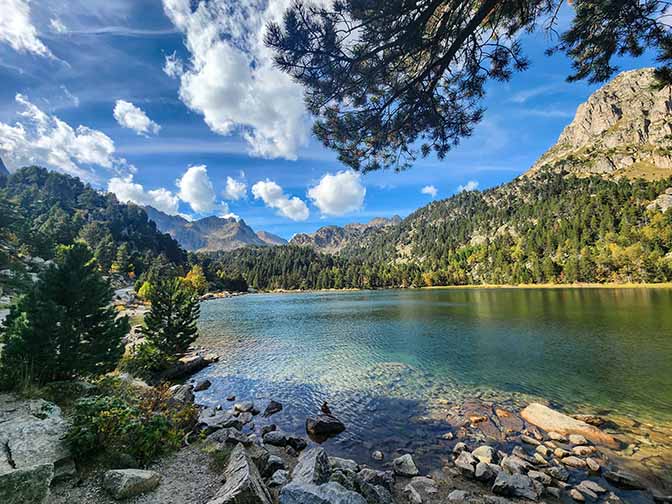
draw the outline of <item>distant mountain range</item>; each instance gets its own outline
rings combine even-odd
[[[287,244],[286,240],[269,232],[261,231],[257,233],[241,219],[227,218],[212,216],[197,220],[190,221],[180,216],[169,215],[150,206],[144,207],[149,218],[155,222],[159,230],[170,235],[182,245],[187,251],[228,251],[248,246],[266,246]]]

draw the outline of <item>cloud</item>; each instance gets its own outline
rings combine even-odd
[[[149,118],[144,111],[130,102],[122,100],[117,100],[113,112],[114,117],[119,124],[123,127],[134,130],[138,134],[146,135],[151,134],[159,134],[160,126]]]
[[[432,198],[436,197],[438,193],[438,189],[435,186],[431,185],[426,185],[421,189],[421,193],[424,194],[428,195]]]
[[[457,189],[457,193],[460,193],[466,191],[473,191],[477,189],[479,185],[479,182],[474,180],[469,180],[466,184],[462,185],[459,185]]]
[[[53,58],[53,54],[50,51],[37,36],[37,30],[30,20],[30,8],[28,0],[3,0],[0,10],[0,42],[5,42],[15,50],[19,52],[26,52],[45,57]]]
[[[544,95],[557,93],[562,88],[562,84],[547,84],[526,89],[515,93],[510,97],[510,101],[520,104],[526,103],[529,100]]]
[[[119,177],[112,177],[108,183],[108,191],[114,193],[120,201],[124,203],[131,202],[144,206],[151,206],[165,213],[172,215],[178,214],[179,198],[170,191],[164,188],[146,191],[142,185],[133,181],[133,175],[129,175],[123,178]]]
[[[252,192],[255,198],[263,200],[267,207],[278,209],[278,214],[295,221],[301,221],[306,220],[309,216],[309,210],[304,201],[297,197],[288,197],[283,191],[282,187],[273,181],[267,179],[264,181],[259,181],[252,186]]]
[[[361,175],[351,170],[340,171],[334,175],[327,173],[316,186],[310,188],[308,192],[308,196],[319,209],[323,215],[340,216],[361,209],[364,203],[364,199],[366,194],[366,189],[361,182]]]
[[[231,200],[239,200],[245,198],[247,194],[247,187],[246,183],[242,180],[237,180],[227,175],[226,186],[224,192],[224,198]],[[241,171],[241,179],[244,177],[244,173]]]
[[[181,200],[189,204],[193,210],[198,213],[204,213],[213,211],[217,207],[216,196],[213,185],[208,175],[206,165],[191,166],[185,173],[176,183],[179,189],[178,195]]]
[[[165,57],[165,60],[163,70],[165,74],[172,78],[177,78],[181,77],[184,72],[183,62],[177,57],[176,52],[173,53]]]
[[[15,169],[32,164],[41,165],[79,177],[85,180],[92,181],[96,179],[95,173],[91,168],[98,166],[119,173],[135,170],[126,160],[115,156],[116,149],[113,140],[102,132],[82,125],[74,128],[54,115],[49,115],[40,109],[21,94],[17,94],[15,99],[24,109],[18,114],[22,119],[13,126],[0,122],[0,152],[7,163]]]
[[[187,0],[163,0],[164,11],[176,28],[184,34],[186,46],[190,53],[190,60],[183,64],[173,54],[166,59],[164,71],[180,79],[180,99],[191,109],[201,114],[211,130],[221,135],[241,134],[248,144],[250,154],[258,157],[296,159],[299,148],[308,142],[310,121],[304,106],[302,88],[287,75],[274,67],[271,51],[263,43],[267,23],[272,19],[279,20],[292,0],[279,0],[263,3],[252,0],[215,0],[199,2],[192,11],[194,3]]]
[[[53,31],[57,33],[62,34],[67,33],[68,29],[67,28],[61,20],[57,18],[54,18],[50,20],[50,26]]]

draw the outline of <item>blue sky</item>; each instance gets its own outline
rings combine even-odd
[[[0,20],[0,154],[11,170],[31,162],[80,176],[100,189],[113,189],[121,199],[160,205],[169,212],[191,216],[236,214],[253,226],[288,238],[298,232],[311,232],[323,225],[366,221],[377,216],[405,215],[432,200],[434,187],[437,199],[447,197],[464,187],[487,188],[510,180],[527,170],[542,153],[553,144],[578,107],[597,86],[564,82],[571,68],[564,55],[544,56],[544,50],[550,43],[543,34],[525,36],[522,41],[532,67],[509,82],[488,84],[485,117],[474,133],[442,161],[426,158],[404,173],[380,172],[358,176],[349,172],[309,134],[310,120],[302,106],[300,89],[270,65],[270,55],[260,42],[265,21],[276,18],[290,0],[212,0],[200,6],[195,0],[4,0]],[[649,56],[634,60],[619,60],[622,71],[654,64]],[[567,8],[563,23],[572,15]]]

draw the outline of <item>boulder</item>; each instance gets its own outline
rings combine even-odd
[[[341,458],[337,457],[328,457],[329,462],[332,470],[339,469],[346,469],[351,471],[358,472],[359,470],[359,465],[354,460]]]
[[[283,447],[288,445],[288,441],[289,435],[283,431],[279,430],[275,430],[264,433],[262,436],[263,443],[273,446]]]
[[[240,443],[246,446],[250,446],[253,442],[249,436],[234,428],[222,428],[209,435],[207,438],[208,441],[224,444],[236,445]]]
[[[559,433],[553,431],[549,431],[551,432],[548,432],[548,436],[551,440],[563,443],[565,443],[568,441],[566,436],[563,435]]]
[[[529,463],[521,458],[515,455],[511,455],[504,458],[501,463],[501,467],[510,474],[522,474],[528,471],[531,467]]]
[[[554,466],[544,470],[546,473],[554,479],[562,482],[566,482],[570,476],[569,472],[564,468],[560,466]]]
[[[300,456],[296,465],[292,472],[292,482],[308,484],[320,484],[328,481],[331,469],[328,456],[325,450],[321,447],[317,447],[303,452]]]
[[[587,445],[588,443],[587,439],[582,435],[578,434],[570,434],[568,437],[569,444],[570,443],[574,445]]]
[[[493,493],[509,497],[515,497],[524,498],[535,501],[539,499],[543,490],[543,485],[533,480],[529,477],[521,474],[508,474],[503,471],[498,474],[492,488]]]
[[[269,481],[268,485],[271,487],[284,486],[289,482],[289,475],[288,471],[281,469],[274,472]]]
[[[206,431],[206,435],[221,429],[232,428],[239,430],[241,430],[243,426],[243,422],[237,417],[228,411],[215,410],[214,408],[207,408],[200,412],[198,420],[198,429],[202,431]]]
[[[599,473],[601,468],[601,467],[598,461],[590,457],[586,459],[586,464],[589,470],[594,473]]]
[[[194,388],[193,385],[187,384],[182,385],[175,385],[169,388],[169,397],[168,402],[172,404],[181,405],[188,405],[193,403],[195,398],[193,392]]]
[[[4,504],[40,504],[44,502],[49,494],[49,488],[53,477],[54,469],[53,463],[47,463],[18,469],[0,475],[0,501]]]
[[[134,469],[124,469],[120,470],[109,470],[104,474],[103,483],[103,487],[114,499],[124,499],[142,494],[153,490],[159,485],[161,478],[159,474],[153,471]]]
[[[322,414],[315,417],[308,417],[306,420],[306,430],[309,435],[317,437],[327,437],[339,434],[346,429],[345,425],[338,419],[332,415]]]
[[[474,477],[475,473],[475,468],[478,463],[478,461],[472,454],[467,451],[462,451],[455,460],[455,465],[460,471],[464,475],[468,477]]]
[[[587,446],[581,445],[579,446],[574,446],[572,449],[572,453],[578,456],[586,456],[591,455],[597,450],[593,447],[591,446]]]
[[[587,490],[596,494],[606,493],[608,491],[603,487],[594,481],[588,480],[582,480],[577,486],[578,489],[582,491]]]
[[[498,474],[502,469],[497,465],[483,462],[479,462],[476,466],[474,476],[477,480],[482,481],[488,483],[494,480]]]
[[[469,495],[466,491],[460,490],[454,490],[447,496],[447,500],[450,502],[466,502],[469,496]]]
[[[582,469],[586,467],[586,463],[584,460],[574,456],[569,456],[562,459],[561,458],[561,462],[566,465],[573,468]]]
[[[217,361],[220,358],[212,353],[207,355],[190,355],[180,358],[175,365],[172,366],[160,374],[156,379],[157,382],[164,381],[171,381],[190,376],[203,369],[212,363]]]
[[[272,504],[272,498],[262,480],[259,471],[249,455],[243,446],[239,444],[235,447],[231,453],[228,465],[224,475],[226,480],[224,484],[218,491],[214,497],[208,504]]]
[[[552,478],[548,474],[538,471],[532,470],[528,472],[528,477],[543,484],[547,486],[552,483]]]
[[[284,461],[282,458],[275,455],[269,455],[269,456],[264,465],[264,474],[269,475],[274,475],[277,471],[287,469]]]
[[[206,390],[211,387],[211,383],[210,380],[204,380],[200,381],[194,385],[194,392],[198,392]]]
[[[277,401],[271,400],[265,409],[263,415],[263,417],[269,417],[274,414],[279,412],[283,409],[283,405]]]
[[[395,480],[394,472],[390,471],[381,471],[365,467],[360,470],[357,475],[359,479],[374,486],[381,486],[385,488],[389,491],[392,491]]]
[[[242,402],[236,403],[234,406],[234,410],[239,413],[251,412],[254,408],[254,403],[251,401],[244,401]]]
[[[367,504],[366,500],[359,494],[353,491],[347,489],[340,484],[335,482],[330,482],[320,485],[301,483],[297,483],[293,482],[283,487],[281,491],[279,500],[280,504]]]
[[[472,453],[473,456],[481,462],[490,463],[497,462],[497,453],[495,449],[490,446],[484,445],[475,449]]]
[[[536,426],[546,431],[558,433],[564,435],[575,434],[579,434],[592,441],[597,444],[603,444],[612,447],[618,447],[616,439],[612,436],[587,423],[563,414],[539,403],[532,403],[522,410],[521,415],[527,422]]]
[[[400,476],[409,477],[413,477],[418,475],[419,471],[411,455],[409,454],[405,454],[397,458],[392,461],[392,468],[395,474]]]

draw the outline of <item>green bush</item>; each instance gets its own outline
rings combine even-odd
[[[166,388],[157,388],[139,395],[133,395],[126,390],[123,396],[114,394],[82,398],[75,403],[71,427],[66,438],[75,456],[81,460],[98,456],[119,457],[131,457],[142,467],[162,454],[178,449],[186,433],[193,427],[197,414],[196,406],[190,405],[180,407],[168,402],[169,395]]]
[[[176,357],[167,354],[158,349],[152,342],[144,341],[135,346],[130,355],[125,357],[122,361],[120,367],[134,376],[147,380],[166,369],[176,361]]]

